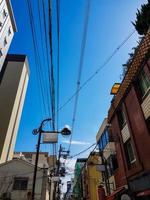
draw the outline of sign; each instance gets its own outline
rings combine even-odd
[[[96,170],[102,172],[106,171],[105,170],[105,166],[101,164],[100,164],[96,166]]]
[[[116,95],[117,94],[120,87],[120,83],[115,83],[112,88],[111,90],[111,94]]]
[[[51,181],[54,182],[59,182],[60,181],[60,177],[56,176],[55,176],[51,178]]]
[[[51,132],[44,132],[43,135],[43,143],[57,143],[58,141],[58,133],[54,132],[55,133]]]

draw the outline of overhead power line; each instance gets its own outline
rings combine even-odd
[[[93,144],[87,148],[80,152],[72,156],[70,156],[71,159],[80,155],[84,153],[90,149],[97,144],[95,143]]]
[[[40,71],[41,70],[42,70],[41,62],[40,57],[39,51],[38,48],[37,39],[36,35],[35,26],[33,14],[32,7],[30,0],[27,0],[27,6],[29,15],[29,19],[31,28],[32,37],[34,52],[35,57],[36,69],[37,78],[40,90],[41,90],[40,96],[41,96],[43,103],[45,112],[46,114],[46,106],[44,94],[44,89],[42,84],[43,80],[42,82],[42,77]]]
[[[89,76],[85,82],[81,85],[80,86],[77,92],[76,90],[69,99],[68,97],[68,99],[63,105],[59,107],[59,111],[60,111],[69,103],[76,97],[77,93],[79,93],[90,81],[94,79],[97,74],[98,76],[98,74],[110,61],[116,54],[132,36],[135,32],[135,30],[133,30],[127,37],[127,39],[126,37],[124,41],[123,39],[123,41],[111,54],[105,61],[102,65],[100,65],[94,73]]]
[[[71,144],[74,130],[75,123],[77,111],[78,102],[79,98],[79,92],[81,79],[83,68],[84,63],[85,49],[87,40],[87,36],[89,20],[90,8],[91,0],[89,0],[87,1],[85,17],[84,21],[84,25],[82,38],[81,45],[81,50],[79,66],[78,72],[77,85],[75,98],[75,102],[74,107],[72,121],[72,134],[71,134],[69,146],[68,151],[70,151]]]
[[[57,20],[57,45],[58,43],[57,48],[57,114],[56,112],[57,116],[57,129],[58,131],[59,123],[59,110],[58,112],[59,106],[59,90],[61,89],[59,89],[60,69],[60,0],[57,0],[56,3]]]
[[[49,27],[49,43],[50,53],[51,69],[51,83],[52,99],[52,122],[53,130],[55,130],[55,90],[54,75],[54,70],[53,55],[53,48],[52,33],[52,9],[51,0],[48,0],[48,11]]]
[[[43,60],[42,64],[45,69],[46,69],[48,65],[48,61],[47,63],[45,62],[46,58],[45,54],[46,56],[44,49],[45,51],[44,47],[44,43],[46,40],[47,39],[43,37],[42,20],[42,12],[40,0],[38,0],[38,13],[39,23],[40,35],[41,39],[42,53],[42,58],[43,56],[42,62]],[[50,82],[48,86],[47,82],[48,83],[47,81],[43,81],[43,85],[45,82],[45,87],[46,91],[44,91],[45,97],[47,97],[47,104],[49,117],[51,115],[50,102],[51,102],[50,97],[49,86],[50,88]],[[47,73],[45,73],[44,74],[45,70],[43,70],[43,74],[42,74],[44,78],[45,79],[46,79]],[[44,16],[44,13],[43,14]]]

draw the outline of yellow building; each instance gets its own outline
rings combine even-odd
[[[83,171],[82,172],[82,176],[83,194],[83,199],[95,200],[99,200],[98,195],[98,187],[102,181],[102,176],[101,172],[97,170],[98,166],[101,162],[100,160],[99,153],[97,152],[92,152],[89,156],[88,161],[87,159],[86,165]]]

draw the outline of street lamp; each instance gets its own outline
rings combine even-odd
[[[38,160],[39,156],[40,145],[41,141],[41,137],[42,133],[43,133],[47,132],[46,133],[48,132],[43,130],[44,123],[53,120],[50,118],[47,119],[44,119],[41,123],[38,129],[34,129],[32,133],[35,135],[39,134],[37,135],[39,135],[38,138],[37,148],[36,155],[35,163],[34,172],[33,178],[32,193],[32,200],[34,200],[35,192],[36,177],[37,173]],[[65,127],[60,131],[48,131],[49,135],[51,133],[61,133],[61,134],[66,136],[71,134],[71,132],[70,128],[68,128],[67,126]]]

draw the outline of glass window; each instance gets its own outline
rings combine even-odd
[[[99,149],[102,150],[104,149],[109,142],[109,133],[107,129],[105,129],[99,141]]]
[[[14,178],[13,190],[27,190],[28,180],[28,178]]]
[[[6,36],[4,39],[4,46],[6,46],[7,42]]]
[[[11,33],[11,27],[9,27],[8,32],[8,37]]]
[[[138,80],[139,82],[139,86],[142,97],[145,95],[148,90],[150,86],[150,81],[144,70],[143,69],[139,76]]]
[[[118,113],[118,117],[119,123],[121,130],[126,124],[126,119],[125,114],[121,109]]]
[[[7,15],[5,8],[3,11],[3,17],[4,19]]]
[[[135,162],[136,159],[135,156],[133,148],[131,141],[131,139],[130,139],[123,145],[125,145],[125,149],[127,161],[130,166],[133,162]]]

